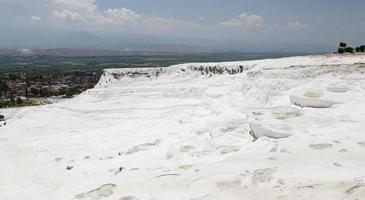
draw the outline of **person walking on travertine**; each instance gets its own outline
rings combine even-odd
[[[0,127],[4,125],[6,125],[5,115],[4,117],[4,115],[0,115]]]

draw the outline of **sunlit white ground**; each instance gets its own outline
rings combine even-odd
[[[96,87],[75,98],[44,106],[0,110],[7,118],[7,125],[0,128],[0,200],[63,200],[67,199],[118,200],[194,200],[319,199],[365,199],[365,55],[325,55],[254,61],[223,63],[185,64],[162,69],[107,69]],[[237,74],[212,74],[208,67],[215,67],[236,70]],[[260,137],[254,143],[252,135]]]

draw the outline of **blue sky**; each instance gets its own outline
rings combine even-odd
[[[329,49],[335,47],[339,41],[347,41],[352,44],[356,45],[365,43],[364,39],[365,31],[365,17],[363,13],[365,8],[365,1],[357,0],[223,0],[113,0],[0,0],[0,24],[3,31],[0,32],[0,47],[18,47],[22,46],[47,47],[67,46],[76,47],[71,44],[78,44],[82,46],[124,47],[144,43],[148,44],[208,46],[217,48],[236,49],[243,45],[247,47],[260,50],[263,46],[270,48],[280,45],[285,51],[285,46],[298,49]]]

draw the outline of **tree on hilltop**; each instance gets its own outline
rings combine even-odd
[[[346,48],[347,47],[347,43],[341,42],[340,42],[339,46],[342,48]]]
[[[349,53],[354,53],[355,49],[352,47],[346,47],[344,50],[344,52]]]
[[[356,49],[356,52],[365,52],[365,45],[360,45],[362,46],[356,47],[355,51]]]

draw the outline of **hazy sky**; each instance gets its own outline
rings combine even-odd
[[[115,47],[119,46],[151,44],[166,44],[223,47],[227,49],[247,44],[247,47],[258,49],[265,49],[277,46],[302,49],[326,49],[336,45],[338,41],[347,41],[355,45],[365,43],[365,0],[359,0],[200,0],[0,0],[0,47],[61,47],[94,46]]]

